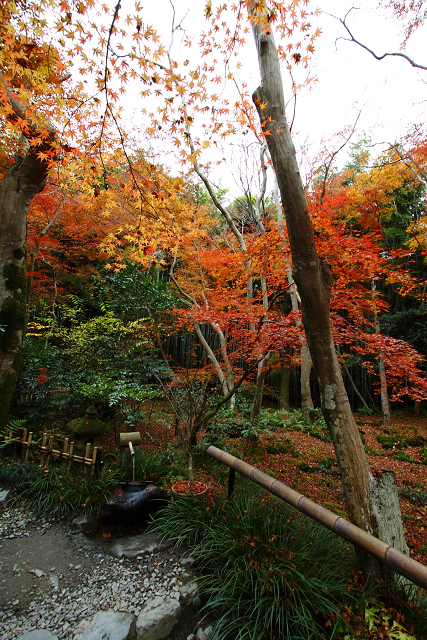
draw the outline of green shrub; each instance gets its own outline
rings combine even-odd
[[[402,451],[400,451],[393,454],[392,458],[396,460],[408,462],[411,462],[411,458],[410,458]]]
[[[340,603],[349,601],[347,576],[353,565],[353,554],[345,543],[317,524],[308,520],[283,503],[252,488],[252,496],[239,496],[224,504],[218,500],[212,500],[208,505],[198,500],[172,502],[155,521],[154,530],[163,532],[178,545],[189,545],[191,556],[196,558],[198,568],[203,574],[201,588],[208,601],[205,609],[215,616],[212,640],[238,639],[259,640],[263,638],[294,639],[322,637],[329,624],[328,637],[336,637],[337,630],[346,628],[340,613]]]
[[[299,453],[295,447],[292,443],[284,444],[280,442],[274,442],[266,445],[266,452],[272,455],[285,454],[290,453],[294,458],[299,457]]]
[[[378,434],[376,440],[381,444],[382,448],[386,449],[401,448],[404,446],[404,439],[393,435],[384,435]]]

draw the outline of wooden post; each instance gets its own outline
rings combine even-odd
[[[93,476],[94,472],[97,455],[98,447],[94,447],[92,459],[90,475]]]
[[[47,433],[45,430],[43,433],[41,448],[40,446],[41,452],[41,459],[40,463],[43,468],[45,464],[46,440],[47,438]]]
[[[72,462],[73,452],[74,442],[71,442],[70,445],[68,455],[67,474],[68,477],[70,470]]]
[[[235,470],[230,467],[229,471],[228,482],[228,499],[231,497],[234,492],[235,482]]]
[[[103,448],[98,446],[97,450],[97,454],[95,462],[94,469],[95,477],[97,478],[99,477],[101,473],[102,464],[103,452]]]
[[[65,438],[64,441],[63,445],[63,449],[61,457],[61,468],[64,469],[66,468],[67,464],[66,460],[68,456],[69,438]]]
[[[51,434],[48,438],[47,451],[46,457],[46,461],[44,467],[46,469],[47,469],[49,464],[53,441],[53,437]]]
[[[90,443],[87,443],[86,446],[84,458],[83,462],[84,466],[84,475],[86,475],[88,471],[88,466],[87,468],[88,463],[91,464],[91,459],[89,458],[90,454],[90,447],[91,447]]]
[[[30,432],[28,435],[28,439],[25,445],[26,447],[24,462],[26,463],[28,462],[30,445],[32,440],[33,432]]]

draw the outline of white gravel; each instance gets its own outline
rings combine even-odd
[[[16,612],[17,601],[9,603],[0,613],[0,640],[11,640],[21,633],[38,629],[47,629],[62,639],[72,639],[79,622],[101,610],[122,611],[138,615],[143,604],[151,597],[159,595],[179,598],[179,586],[193,579],[184,566],[173,555],[164,551],[136,557],[136,560],[119,559],[94,551],[80,551],[82,557],[93,558],[92,568],[82,573],[78,588],[71,590],[61,588],[62,575],[55,572],[55,566],[51,567],[48,577],[50,581],[49,593],[38,593],[24,612]],[[3,539],[28,536],[27,526],[31,523],[36,524],[39,534],[51,526],[49,520],[37,519],[31,514],[19,508],[5,508],[0,515],[0,549]],[[80,565],[70,564],[69,571],[79,571]]]

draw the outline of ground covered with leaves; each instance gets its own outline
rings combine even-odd
[[[299,411],[281,414],[267,409],[264,413],[267,426],[254,443],[239,436],[239,413],[233,420],[229,430],[234,437],[229,437],[223,432],[221,437],[215,437],[214,428],[201,436],[195,457],[197,479],[206,481],[213,491],[226,491],[228,468],[206,458],[205,452],[207,444],[211,443],[228,451],[338,514],[347,517],[346,505],[333,448],[327,429],[317,413],[312,421],[305,421]],[[381,415],[360,415],[356,418],[372,470],[392,470],[396,475],[399,491],[401,508],[407,542],[413,558],[427,565],[427,417],[410,413],[394,415],[390,427],[383,426]],[[160,471],[165,455],[171,459],[174,451],[174,433],[172,417],[168,415],[166,408],[159,404],[149,412],[150,418],[145,426],[140,429],[143,442],[140,448],[148,458],[146,471],[152,473],[151,466],[157,462]],[[176,462],[165,469],[167,483],[185,477],[185,466]],[[114,448],[114,438],[111,434],[105,437],[105,445],[109,448]]]

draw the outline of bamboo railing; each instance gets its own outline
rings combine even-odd
[[[216,447],[210,446],[207,451],[208,455],[230,468],[228,491],[229,498],[234,490],[235,472],[238,472],[276,496],[354,545],[368,553],[392,570],[398,573],[427,591],[427,567],[395,549],[390,545],[378,539],[354,525],[345,519],[311,500],[286,485],[264,473],[247,463]]]
[[[85,444],[85,451],[84,455],[76,455],[74,452],[74,443],[68,438],[64,438],[61,448],[54,449],[54,437],[46,431],[43,432],[41,445],[33,441],[33,432],[26,429],[21,429],[16,444],[23,461],[28,463],[30,451],[30,448],[38,454],[41,466],[47,470],[52,459],[60,459],[61,465],[66,468],[67,476],[73,463],[84,465],[84,470],[85,474],[90,472],[91,475],[95,474],[99,474],[102,462],[102,456],[103,452],[102,447],[94,447],[91,453],[91,443]]]

